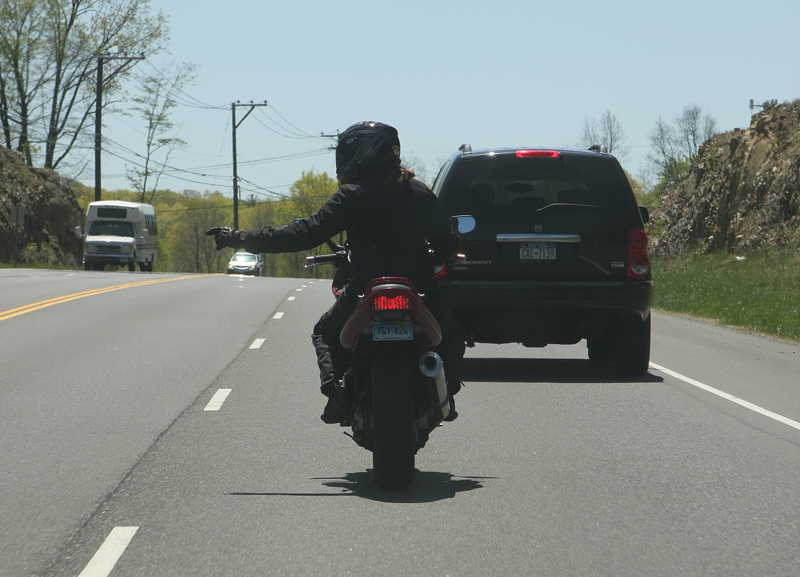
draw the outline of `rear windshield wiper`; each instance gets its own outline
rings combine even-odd
[[[553,203],[536,210],[533,214],[537,217],[556,210],[595,210],[600,208],[595,205],[565,203]]]

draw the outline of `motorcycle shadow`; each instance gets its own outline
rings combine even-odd
[[[409,489],[402,491],[389,491],[378,488],[375,484],[370,470],[360,472],[347,473],[344,477],[322,479],[325,486],[342,490],[344,495],[349,495],[375,501],[390,503],[427,503],[454,498],[456,494],[477,489],[483,488],[483,481],[497,477],[457,477],[450,473],[423,471],[416,470],[414,482]]]
[[[661,383],[664,379],[651,373],[637,376],[626,376],[617,374],[610,364],[598,364],[586,359],[517,358],[464,358],[462,368],[462,380],[469,382],[510,382],[533,383]]]

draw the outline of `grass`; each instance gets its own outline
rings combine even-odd
[[[653,275],[655,286],[653,304],[654,308],[669,312],[682,313],[712,320],[719,323],[785,339],[800,341],[800,250],[770,251],[753,254],[739,260],[725,252],[706,255],[690,255],[667,260],[653,259]]]

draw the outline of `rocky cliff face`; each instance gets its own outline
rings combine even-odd
[[[773,106],[753,116],[750,128],[716,135],[701,146],[696,163],[685,181],[677,188],[667,191],[653,215],[652,253],[657,256],[671,256],[694,251],[708,252],[721,249],[737,254],[745,254],[754,250],[776,246],[800,247],[800,100]]]
[[[74,227],[83,225],[84,215],[66,179],[52,170],[31,168],[24,163],[20,154],[0,146],[0,261],[6,262],[13,261],[14,231],[10,211],[13,206],[23,206],[25,210],[25,222],[20,229],[18,258],[26,259],[33,252],[24,248],[34,243],[38,259],[73,267],[82,261],[82,239],[75,233]]]

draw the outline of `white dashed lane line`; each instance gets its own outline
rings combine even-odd
[[[273,315],[273,319],[280,319],[285,314],[282,312],[276,312],[274,316]]]
[[[294,301],[295,299],[295,297],[293,296],[291,296],[286,299],[289,301]]]
[[[80,574],[79,577],[106,577],[110,574],[119,558],[125,550],[139,527],[126,527],[118,526],[113,529],[88,564]]]
[[[219,389],[214,395],[204,409],[204,411],[219,411],[232,389]]]
[[[294,290],[297,292],[301,292],[302,290],[302,288],[299,288]]]
[[[262,346],[265,341],[264,337],[259,339],[255,339],[249,348],[252,349],[258,349]]]
[[[725,399],[796,429],[800,431],[800,422],[798,422],[768,410],[723,391],[714,388],[676,372],[651,362],[650,367],[683,381],[689,384]]]

